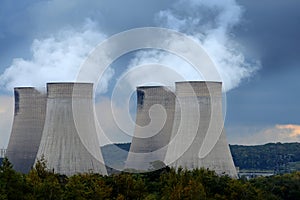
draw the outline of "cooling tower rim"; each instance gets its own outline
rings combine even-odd
[[[14,87],[14,92],[16,92],[24,94],[29,94],[36,93],[36,92],[41,94],[45,94],[46,93],[42,90],[37,89],[39,88],[26,86],[24,87]]]
[[[93,83],[91,82],[48,82],[47,85],[93,85]]]
[[[175,82],[175,84],[182,84],[195,83],[199,83],[214,84],[222,84],[222,82],[220,81],[177,81],[179,82]]]
[[[136,90],[146,90],[150,89],[148,90],[153,89],[161,89],[171,91],[173,91],[173,88],[170,86],[165,86],[154,85],[150,86],[138,86],[137,85]]]
[[[35,87],[29,86],[22,86],[18,87],[14,87],[14,90],[19,90],[22,89],[20,90],[25,89],[37,89]]]
[[[139,89],[142,88],[140,89],[147,88],[167,88],[167,86],[151,85],[153,86],[138,86],[135,88]]]

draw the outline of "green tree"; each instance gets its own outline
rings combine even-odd
[[[144,199],[146,195],[147,197],[147,192],[145,180],[142,176],[141,174],[134,174],[122,173],[118,175],[113,175],[113,193],[118,195],[118,198],[122,199],[123,197],[127,200],[132,199]]]
[[[47,169],[46,165],[47,165],[46,161],[43,157],[39,160],[38,160],[34,167],[29,173],[26,177],[26,190],[27,192],[25,196],[28,199],[38,199],[45,200],[60,199],[62,195],[62,190],[61,185],[59,182],[59,176],[56,174]]]
[[[267,193],[273,194],[273,196],[276,196],[282,199],[299,199],[300,197],[300,172],[296,172],[289,174],[279,175],[267,177],[261,177],[250,180],[250,183],[256,187]]]
[[[1,166],[0,167],[0,187],[1,185],[0,194],[0,199],[13,199],[11,200],[17,199],[21,199],[23,195],[24,184],[24,180],[22,175],[18,173],[14,170],[12,165],[9,161],[8,158],[4,158]]]
[[[205,189],[204,188],[199,177],[193,177],[193,173],[190,171],[186,170],[178,169],[178,171],[171,169],[171,171],[161,176],[161,181],[164,186],[162,189],[162,199],[172,199],[176,200],[185,199],[205,199],[206,197]]]
[[[98,174],[79,174],[73,176],[69,178],[67,183],[65,187],[64,198],[65,199],[75,199],[79,200],[84,199],[94,200],[110,199],[112,191],[112,188],[108,185],[105,182],[102,176]]]

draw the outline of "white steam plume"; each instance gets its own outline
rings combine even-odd
[[[81,28],[77,29],[70,28],[62,30],[56,34],[50,37],[42,39],[35,39],[31,46],[32,58],[28,60],[21,58],[15,58],[12,62],[11,66],[8,67],[0,77],[0,86],[8,90],[12,91],[13,87],[22,86],[34,86],[40,88],[45,87],[45,82],[60,82],[75,81],[81,65],[88,55],[91,50],[100,42],[106,38],[106,36],[100,32],[96,30],[96,25],[92,20],[87,20]],[[106,92],[109,80],[113,75],[113,70],[111,69],[106,72],[99,85],[101,87],[96,89],[99,92]]]
[[[206,51],[216,65],[224,85],[225,91],[237,87],[242,80],[251,76],[259,67],[259,62],[250,62],[248,58],[241,52],[239,46],[232,38],[231,31],[233,27],[240,22],[242,12],[242,8],[237,4],[235,0],[179,0],[173,5],[171,9],[160,11],[157,15],[157,21],[160,26],[177,30],[188,35],[198,42]],[[180,58],[174,55],[165,52],[152,50],[148,51],[138,52],[135,57],[130,63],[129,68],[149,63],[158,63],[166,65],[180,74],[186,80],[203,80],[189,64]],[[131,77],[129,81],[133,85],[141,79],[143,79],[143,75],[138,77]],[[163,81],[168,75],[155,72],[151,76],[161,76]],[[174,81],[180,81],[175,78]]]

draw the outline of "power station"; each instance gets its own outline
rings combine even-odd
[[[101,153],[96,130],[93,108],[93,83],[47,83],[47,102],[45,124],[40,145],[37,156],[37,159],[44,157],[47,162],[48,167],[58,173],[68,175],[72,175],[77,173],[90,172],[98,173],[106,175],[107,173]]]
[[[155,161],[163,161],[165,157],[167,146],[169,142],[173,126],[175,106],[175,95],[169,88],[161,86],[146,86],[142,87],[137,87],[137,105],[136,124],[134,134],[125,166],[125,169],[133,169],[141,171],[156,170]]]
[[[8,145],[6,155],[12,164],[15,170],[24,173],[28,173],[34,164],[40,143],[44,126],[45,117],[46,109],[46,95],[31,87],[20,87],[14,89],[14,93],[15,103],[13,124],[11,134]]]
[[[188,81],[186,82],[176,82],[175,92],[164,86],[145,86],[137,87],[137,106],[136,123],[132,142],[125,165],[125,169],[140,171],[151,171],[167,165],[177,168],[181,167],[189,169],[202,168],[208,168],[215,171],[219,174],[227,174],[233,177],[237,177],[235,168],[226,138],[222,113],[222,82]],[[42,93],[33,88],[15,88],[15,113],[13,126],[6,155],[12,163],[17,171],[27,173],[38,159],[44,157],[47,162],[47,167],[60,174],[71,175],[78,173],[93,172],[107,175],[97,135],[93,102],[93,83],[71,83],[47,83],[47,94]]]

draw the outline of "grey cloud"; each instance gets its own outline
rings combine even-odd
[[[95,23],[88,19],[85,24],[79,28],[75,29],[66,29],[62,30],[50,37],[42,39],[35,39],[31,45],[32,59],[16,58],[14,59],[10,67],[8,67],[0,77],[0,86],[11,91],[12,91],[13,87],[22,86],[27,86],[44,87],[46,82],[61,81],[65,82],[68,81],[75,81],[81,65],[91,50],[100,42],[106,38],[104,34],[95,29]],[[106,92],[109,80],[113,75],[113,70],[111,70],[105,74],[101,83],[101,92]]]
[[[299,22],[300,18],[300,14],[299,10],[300,6],[300,1],[291,0],[281,1],[283,0],[275,1],[270,0],[256,1],[238,0],[246,8],[245,10],[243,23],[236,27],[235,32],[237,39],[244,43],[250,48],[252,47],[256,54],[260,55],[265,70],[273,70],[277,68],[287,68],[286,64],[294,60],[300,61],[299,57],[300,47],[300,39],[299,41],[300,29]]]

